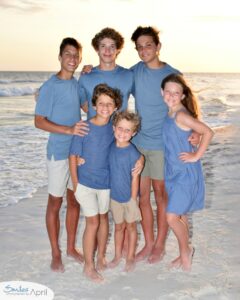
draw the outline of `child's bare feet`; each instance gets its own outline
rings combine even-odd
[[[137,263],[139,261],[145,260],[150,254],[152,250],[152,246],[148,247],[150,246],[145,245],[136,255],[136,259]]]
[[[64,266],[62,262],[61,255],[59,256],[52,257],[51,265],[50,266],[52,271],[57,272],[63,273],[65,270],[64,271]]]
[[[79,263],[83,263],[84,262],[84,258],[82,254],[76,249],[71,249],[73,250],[68,250],[67,252],[67,256],[72,258]]]
[[[100,273],[98,273],[96,269],[92,268],[85,268],[83,272],[86,277],[91,280],[97,283],[103,282],[104,280],[104,279]]]
[[[97,260],[96,269],[99,271],[104,271],[107,267],[108,265],[105,258],[98,258]]]
[[[189,252],[188,255],[184,256],[182,256],[182,267],[183,271],[190,272],[191,270],[192,260],[194,255],[195,249],[194,247],[191,247]]]
[[[119,264],[121,260],[121,258],[118,258],[114,257],[114,259],[109,263],[108,263],[107,267],[110,268],[114,268],[119,265]]]
[[[135,269],[136,263],[135,259],[129,259],[131,260],[127,260],[125,266],[124,271],[127,272],[131,272]]]
[[[181,264],[182,266],[181,257],[179,256],[172,261],[171,262],[169,265],[170,270],[172,268],[180,268]]]
[[[158,262],[162,260],[165,254],[165,252],[164,248],[160,247],[154,247],[152,250],[152,251],[148,258],[148,262],[151,264],[157,263]]]

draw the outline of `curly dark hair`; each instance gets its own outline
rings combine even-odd
[[[121,50],[123,48],[124,44],[124,39],[120,33],[113,29],[108,27],[107,27],[103,29],[98,33],[95,36],[92,40],[92,45],[96,51],[99,49],[99,45],[102,39],[103,40],[105,38],[109,38],[113,40],[115,42],[117,50]]]
[[[104,82],[103,84],[99,84],[95,86],[93,93],[92,100],[92,105],[95,106],[96,106],[97,100],[99,97],[99,96],[103,94],[109,96],[114,102],[117,109],[121,109],[120,108],[122,104],[122,97],[121,93],[119,89],[112,88],[106,84]]]
[[[131,37],[131,40],[136,44],[138,38],[143,35],[147,36],[151,36],[152,37],[155,44],[158,45],[160,42],[159,35],[160,31],[155,28],[150,26],[149,27],[145,27],[139,26],[133,33]]]

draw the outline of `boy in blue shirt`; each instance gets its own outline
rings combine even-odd
[[[48,202],[46,214],[46,221],[47,229],[52,251],[51,270],[58,272],[64,272],[64,267],[62,261],[59,243],[59,234],[60,228],[59,213],[62,203],[64,194],[67,188],[67,211],[66,216],[67,238],[67,255],[72,257],[79,262],[83,261],[82,254],[75,249],[75,240],[79,217],[80,207],[75,199],[70,178],[68,159],[70,145],[73,134],[84,134],[85,125],[81,120],[80,107],[80,101],[77,82],[73,75],[78,66],[81,61],[82,47],[74,38],[64,38],[60,46],[59,57],[61,68],[59,72],[44,83],[40,89],[35,111],[35,126],[50,133],[47,148],[48,187]]]
[[[133,79],[133,75],[131,71],[123,67],[116,64],[117,57],[124,45],[124,40],[121,34],[115,30],[107,27],[103,29],[95,35],[92,41],[92,45],[97,53],[99,57],[99,65],[92,68],[91,72],[87,74],[81,75],[79,79],[79,86],[81,101],[84,111],[87,112],[89,118],[93,117],[96,113],[96,112],[92,106],[92,98],[93,90],[96,85],[101,83],[105,83],[110,87],[119,89],[121,91],[123,102],[120,110],[126,110],[128,106],[128,100],[132,89]]]
[[[125,229],[127,230],[128,242],[125,269],[128,272],[133,270],[135,265],[135,255],[137,240],[137,230],[136,221],[141,220],[141,215],[137,200],[139,187],[139,175],[132,173],[132,169],[141,156],[141,154],[130,141],[130,140],[137,132],[140,126],[140,119],[136,114],[126,111],[124,112],[116,113],[113,118],[113,125],[115,140],[111,147],[109,157],[110,168],[111,204],[111,209],[115,225],[115,256],[111,263],[108,266],[112,268],[118,265],[121,260]]]
[[[78,136],[74,136],[71,145],[69,160],[71,176],[76,198],[79,202],[86,220],[86,225],[83,237],[84,268],[83,273],[90,279],[96,282],[104,280],[98,270],[103,270],[106,266],[105,255],[108,236],[108,214],[110,199],[110,185],[109,162],[108,158],[110,147],[114,139],[112,124],[110,118],[115,111],[121,107],[122,100],[119,90],[110,88],[107,84],[99,84],[94,89],[92,101],[93,106],[96,111],[96,115],[87,121],[90,130],[88,134],[83,137]],[[94,254],[96,243],[97,238],[97,262],[96,267],[94,261]],[[84,164],[78,165],[78,161],[79,157],[84,160]]]

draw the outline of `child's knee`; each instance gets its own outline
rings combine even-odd
[[[119,232],[123,232],[124,231],[126,227],[125,222],[119,224],[115,224],[115,231]]]
[[[127,223],[126,226],[128,232],[131,232],[136,230],[136,222],[131,222],[133,223]]]

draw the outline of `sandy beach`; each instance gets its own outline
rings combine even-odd
[[[206,209],[191,216],[191,223],[192,243],[196,249],[191,273],[185,273],[179,270],[168,270],[168,263],[178,254],[177,243],[171,231],[167,240],[165,257],[162,261],[154,265],[143,262],[138,263],[134,272],[128,274],[123,271],[123,262],[115,269],[104,271],[105,282],[101,284],[92,283],[83,276],[81,265],[66,257],[66,232],[64,226],[65,206],[64,204],[61,214],[62,223],[61,240],[65,270],[63,274],[51,272],[49,267],[50,259],[50,248],[45,226],[45,213],[47,197],[47,192],[46,188],[39,189],[33,197],[21,201],[17,204],[0,209],[0,234],[1,246],[0,267],[1,271],[0,281],[11,281],[16,280],[29,281],[45,285],[54,291],[56,300],[101,299],[117,300],[124,299],[134,300],[165,299],[205,299],[238,300],[240,293],[240,239],[238,228],[240,221],[240,203],[239,198],[240,190],[239,179],[240,169],[239,148],[240,144],[239,127],[235,125],[216,130],[214,138],[203,160],[206,179]],[[107,256],[108,260],[113,257],[113,242],[112,233],[113,227],[111,222]],[[81,249],[81,238],[84,225],[84,220],[81,216],[78,237],[78,245]],[[139,228],[139,249],[142,245],[143,241],[140,225]]]

